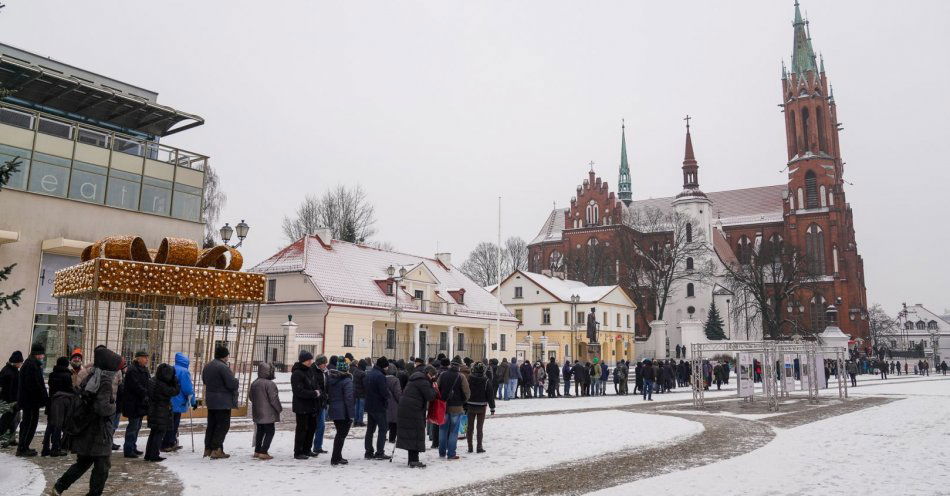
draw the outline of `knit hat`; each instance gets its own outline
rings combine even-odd
[[[214,358],[217,359],[221,359],[229,356],[229,350],[224,346],[217,346],[215,349],[214,354]]]
[[[312,360],[314,357],[312,353],[306,350],[301,350],[298,357],[298,362],[303,363],[309,360]]]
[[[424,365],[426,361],[419,357],[417,357],[416,359],[415,357],[414,363],[420,365]]]
[[[30,355],[45,355],[45,347],[40,343],[33,343],[31,347]]]
[[[17,350],[12,353],[8,362],[12,364],[19,363],[23,363],[24,359],[22,353],[18,350]]]
[[[337,361],[336,365],[336,369],[341,372],[347,372],[349,371],[349,367],[345,360],[340,360],[342,361]]]
[[[472,372],[477,375],[480,375],[485,373],[485,366],[484,364],[480,362],[476,362],[472,367]]]
[[[70,360],[78,356],[81,360],[83,357],[83,355],[80,348],[76,348],[73,352],[70,357]]]
[[[389,366],[389,361],[384,355],[376,360],[376,366],[381,369],[384,370]]]
[[[59,367],[65,368],[69,366],[69,358],[68,360],[65,356],[62,356],[58,357],[56,362],[56,366]]]
[[[149,357],[149,355],[146,351],[142,350],[135,352],[135,358],[142,357]]]
[[[442,358],[440,362],[441,366],[446,367],[448,367],[450,364],[449,360],[446,358]]]
[[[339,360],[337,356],[335,355],[334,355],[329,358],[329,366],[332,368],[336,368],[336,366]]]

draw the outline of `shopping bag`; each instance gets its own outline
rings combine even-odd
[[[445,423],[446,406],[446,402],[441,399],[441,395],[437,393],[437,398],[430,402],[426,420],[430,423],[441,426]]]
[[[466,439],[467,435],[467,431],[468,417],[467,413],[463,413],[460,417],[458,429],[458,439]]]

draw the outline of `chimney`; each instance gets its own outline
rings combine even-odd
[[[444,253],[436,253],[435,258],[446,267],[449,268],[451,267],[451,253],[442,252]]]
[[[327,246],[330,246],[332,239],[332,230],[328,228],[318,228],[313,234],[318,237],[323,244]]]

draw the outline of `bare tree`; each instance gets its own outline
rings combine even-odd
[[[220,179],[215,169],[206,164],[205,171],[205,182],[204,195],[202,207],[202,215],[205,225],[205,234],[204,247],[207,248],[216,245],[215,239],[218,235],[218,223],[222,209],[226,203],[227,198],[225,193],[221,189]]]
[[[710,250],[711,244],[704,231],[690,215],[676,211],[665,211],[650,207],[626,211],[623,221],[626,229],[620,229],[617,239],[616,253],[620,260],[621,282],[627,288],[638,307],[645,312],[653,311],[653,316],[658,320],[663,320],[666,306],[679,287],[688,282],[701,282],[709,279],[713,274]]]
[[[12,176],[19,168],[22,163],[17,157],[0,165],[0,191],[8,183]],[[11,309],[11,305],[18,306],[24,289],[18,289],[9,294],[0,290],[0,312]],[[0,267],[0,281],[4,281],[8,279],[14,268],[17,264],[15,263],[8,266]]]
[[[460,268],[461,271],[480,286],[484,287],[498,283],[498,276],[499,250],[498,245],[490,242],[481,242],[472,251]],[[502,263],[504,267],[504,255],[502,255]]]
[[[516,236],[508,238],[505,242],[503,254],[507,259],[507,267],[503,267],[503,276],[504,278],[516,270],[527,270],[528,260],[528,248],[525,240]]]
[[[361,244],[380,250],[385,251],[395,251],[395,247],[391,243],[384,241],[369,241]]]
[[[569,250],[562,258],[562,267],[566,277],[571,279],[580,281],[591,286],[610,285],[616,283],[616,254],[606,242],[601,242],[594,238],[589,242],[583,245],[578,249]]]
[[[875,349],[879,347],[891,348],[889,339],[899,333],[899,323],[886,312],[881,305],[876,303],[868,309],[868,316],[872,345]]]
[[[725,262],[721,277],[722,285],[734,294],[732,312],[739,312],[761,322],[763,330],[763,336],[775,339],[779,337],[784,327],[788,326],[800,333],[808,333],[809,329],[801,324],[798,320],[789,318],[789,312],[783,312],[783,308],[802,290],[814,291],[814,284],[820,276],[816,273],[816,265],[809,260],[796,248],[778,239],[772,239],[756,247],[750,245],[747,253],[739,253],[737,259]],[[812,332],[820,332],[812,328]]]
[[[292,217],[285,216],[282,225],[283,234],[290,241],[294,241],[304,236],[312,234],[321,228],[329,228],[334,239],[352,242],[364,242],[375,234],[375,210],[361,186],[350,188],[343,185],[338,186],[326,192],[319,198],[308,194]]]

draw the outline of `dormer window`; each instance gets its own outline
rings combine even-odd
[[[389,297],[394,295],[394,283],[389,281],[386,285],[386,293]]]

